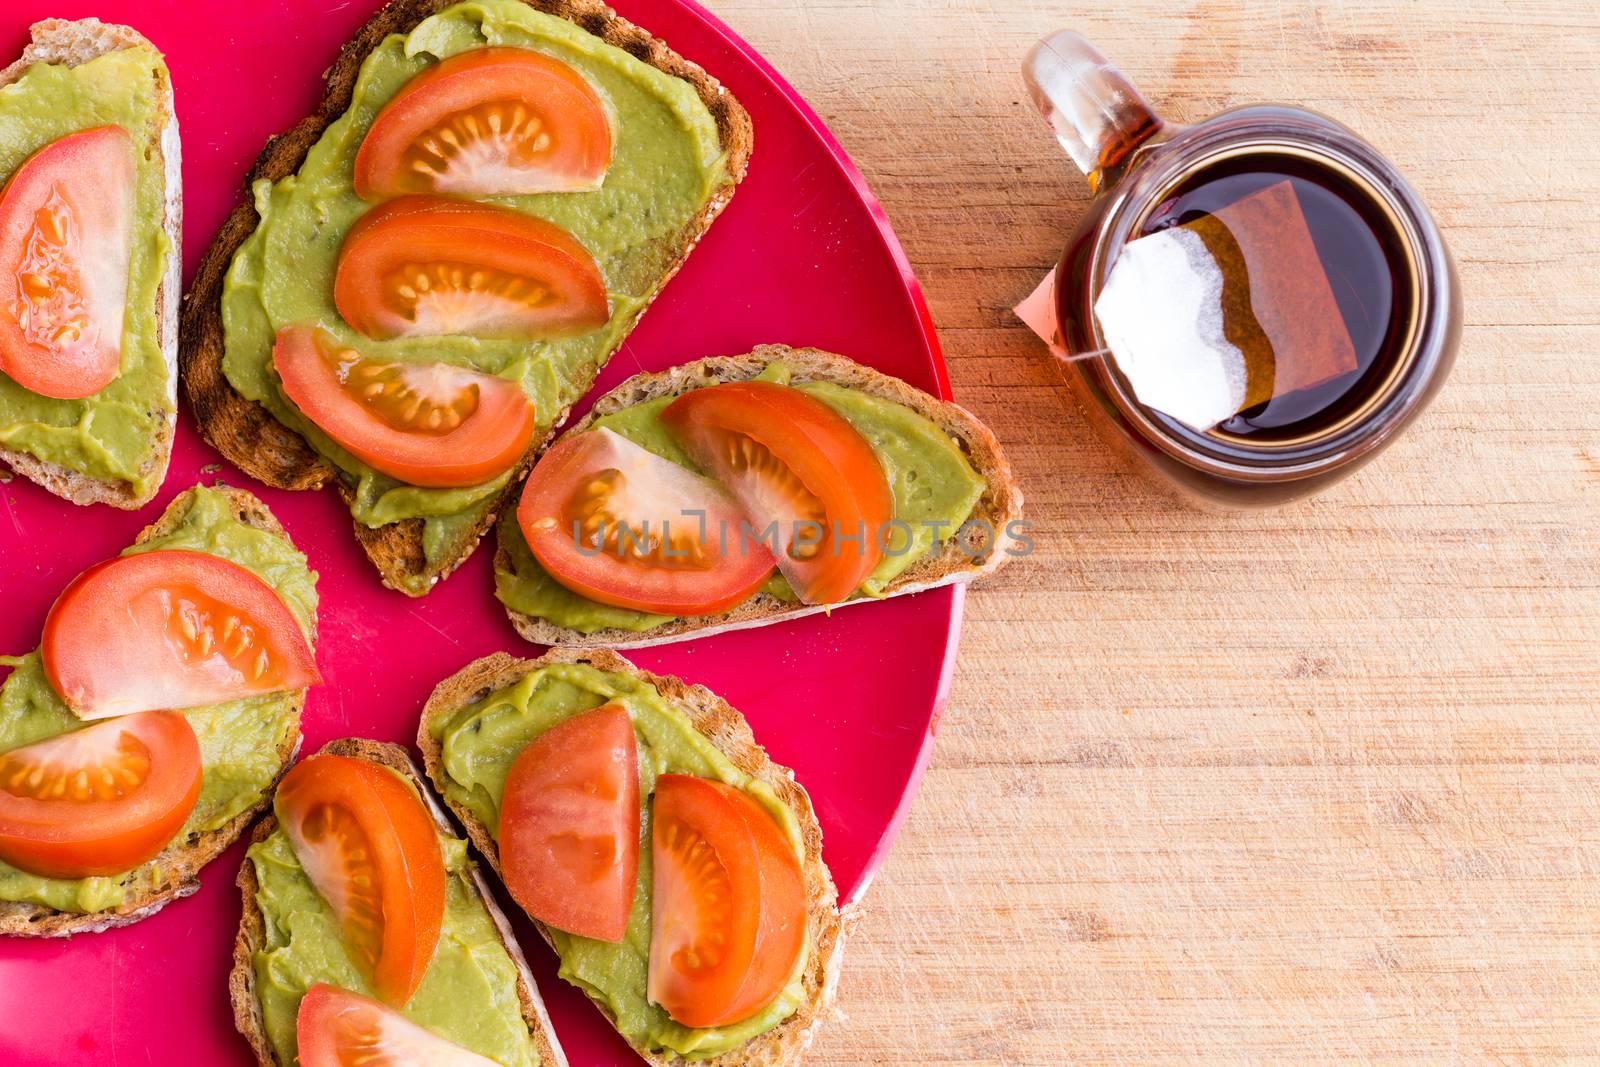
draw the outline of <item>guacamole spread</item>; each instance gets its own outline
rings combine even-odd
[[[497,927],[475,891],[465,842],[451,835],[439,835],[447,870],[445,910],[436,951],[418,989],[402,1010],[407,1018],[444,1038],[509,1067],[536,1067],[540,1060],[522,1014],[517,991],[518,970],[501,941]],[[257,992],[268,1037],[281,1065],[296,1063],[296,1022],[300,1000],[310,986],[323,981],[369,996],[375,995],[343,950],[337,918],[305,874],[281,828],[252,846],[248,852],[258,883],[257,901],[265,923],[264,946],[253,955]]]
[[[604,672],[582,664],[551,664],[533,671],[515,684],[427,724],[432,736],[441,743],[446,797],[468,808],[485,826],[498,829],[500,803],[510,765],[523,748],[542,732],[578,713],[610,702],[627,708],[635,730],[639,760],[642,811],[638,877],[627,932],[617,945],[551,929],[562,978],[578,986],[614,1020],[618,1030],[635,1046],[669,1050],[690,1058],[709,1058],[738,1046],[784,1021],[803,1003],[804,953],[789,983],[772,1003],[752,1018],[721,1028],[691,1029],[678,1024],[646,997],[651,920],[651,798],[658,775],[675,772],[721,781],[744,790],[773,816],[800,855],[804,855],[800,829],[790,809],[763,783],[741,772],[694,728],[686,713],[663,699],[651,684],[634,676]]]
[[[183,712],[198,738],[202,759],[202,789],[195,807],[175,841],[216,829],[257,802],[279,770],[278,747],[296,727],[295,694],[280,693],[237,700]],[[207,552],[248,568],[277,591],[309,637],[313,635],[317,602],[314,573],[307,568],[306,558],[285,539],[236,521],[226,495],[200,486],[189,493],[187,509],[172,531],[125,550],[124,556],[159,549],[186,549]],[[116,907],[129,898],[168,882],[160,857],[124,875],[69,880],[37,877],[0,862],[0,900],[30,902],[63,911],[92,912]],[[37,651],[21,657],[0,689],[0,752],[72,730],[83,724],[60,700],[48,683]]]
[[[375,358],[396,362],[447,362],[516,380],[533,402],[540,436],[584,390],[628,330],[678,254],[680,232],[729,179],[715,122],[689,83],[662,72],[567,21],[535,11],[518,0],[475,0],[445,8],[404,35],[389,36],[364,60],[349,109],[323,133],[296,174],[275,183],[261,180],[253,188],[260,223],[235,255],[222,296],[226,377],[239,393],[262,404],[338,467],[353,491],[351,506],[356,520],[373,527],[417,517],[424,520],[424,551],[430,566],[454,555],[510,475],[476,487],[441,489],[405,485],[377,472],[333,443],[289,403],[270,365],[276,330],[294,323],[318,323],[339,341]],[[344,324],[331,300],[338,253],[349,227],[371,207],[353,193],[353,159],[376,113],[412,77],[443,58],[488,45],[528,48],[553,55],[581,72],[600,96],[612,122],[614,155],[603,186],[594,191],[484,198],[550,221],[572,234],[593,255],[607,283],[611,317],[605,326],[584,335],[535,342],[452,336],[370,341]]]
[[[172,248],[164,230],[165,178],[160,154],[137,152],[130,264],[119,376],[99,392],[83,399],[62,400],[40,396],[0,373],[0,445],[103,481],[127,483],[140,498],[153,489],[159,440],[173,410],[165,361],[158,340],[157,298]],[[29,68],[16,82],[0,88],[0,186],[37,151],[73,132],[115,124],[126,129],[137,147],[147,143],[165,121],[158,111],[168,75],[160,54],[142,47],[110,53],[75,67],[39,63]]]
[[[965,522],[986,488],[986,481],[972,468],[957,445],[933,422],[904,405],[830,382],[799,382],[795,386],[836,410],[867,440],[885,471],[894,501],[894,519],[907,525],[890,527],[885,554],[856,594],[863,597],[882,597],[889,583],[934,547],[936,533],[947,540]],[[508,511],[499,524],[500,544],[505,548],[511,567],[496,567],[496,595],[511,610],[587,634],[610,627],[643,633],[673,618],[600,604],[563,587],[539,565],[523,537],[514,512]],[[676,398],[668,395],[595,419],[591,429],[608,428],[650,451],[689,469],[697,469],[657,417]],[[796,598],[781,574],[775,574],[762,591],[791,602]],[[757,379],[790,385],[790,371],[783,363],[772,363]]]

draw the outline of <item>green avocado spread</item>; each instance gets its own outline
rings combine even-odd
[[[160,54],[142,46],[110,53],[75,67],[34,64],[16,82],[0,88],[0,186],[36,152],[70,133],[112,124],[127,129],[136,148],[135,191],[129,276],[119,376],[99,392],[83,399],[52,399],[30,391],[0,372],[0,445],[103,481],[127,483],[138,496],[148,494],[156,475],[158,443],[173,408],[164,358],[159,344],[157,298],[172,248],[164,230],[165,179],[161,154],[145,149],[164,123],[159,104],[169,76]]]
[[[528,674],[513,685],[429,722],[430,733],[441,744],[446,797],[467,807],[486,826],[498,829],[500,803],[510,765],[527,744],[552,726],[580,712],[614,701],[627,709],[635,731],[639,758],[641,805],[639,868],[627,933],[616,945],[551,929],[562,977],[580,988],[612,1018],[621,1034],[638,1047],[669,1050],[692,1059],[721,1054],[776,1026],[795,1012],[804,999],[804,956],[788,984],[772,1003],[749,1019],[721,1028],[691,1029],[678,1024],[646,997],[651,919],[651,800],[658,775],[675,772],[721,781],[745,791],[771,813],[800,855],[804,855],[799,826],[789,808],[763,783],[741,772],[696,730],[684,711],[665,700],[648,681],[579,664],[550,664]]]
[[[202,757],[202,789],[197,803],[175,841],[216,829],[258,801],[279,770],[278,748],[295,727],[294,694],[283,692],[184,711],[198,739]],[[227,496],[202,486],[190,492],[187,510],[172,531],[125,550],[124,556],[159,549],[186,549],[208,552],[250,569],[278,592],[310,638],[314,633],[317,598],[314,573],[307,568],[306,558],[285,539],[234,519]],[[163,885],[169,880],[160,856],[127,874],[70,880],[42,878],[0,863],[0,900],[30,902],[63,911],[92,912],[113,908],[142,891]],[[63,733],[82,725],[49,686],[37,651],[21,657],[0,689],[0,752]]]
[[[952,440],[930,420],[904,405],[837,384],[807,381],[793,384],[838,412],[868,441],[887,475],[894,503],[894,519],[907,525],[890,527],[885,554],[856,595],[881,598],[890,582],[927,553],[938,539],[948,539],[966,521],[987,485]],[[498,535],[511,567],[496,566],[496,596],[510,609],[586,634],[610,627],[642,633],[670,621],[671,617],[600,604],[562,586],[540,566],[528,547],[512,510],[501,518]],[[590,429],[607,428],[660,456],[690,469],[697,469],[657,416],[676,397],[668,395],[597,418]],[[790,602],[796,598],[781,574],[775,574],[763,591]],[[790,385],[790,369],[782,363],[772,363],[757,378]]]
[[[351,511],[363,525],[379,526],[411,518],[424,519],[424,550],[429,563],[454,556],[508,476],[474,487],[445,489],[408,486],[379,473],[337,446],[289,403],[270,365],[276,330],[294,323],[318,323],[342,343],[389,362],[450,362],[517,381],[534,404],[539,436],[582,394],[662,281],[678,252],[681,231],[729,179],[715,121],[689,83],[664,73],[561,18],[539,13],[518,0],[475,0],[445,8],[405,34],[387,37],[363,62],[349,108],[314,144],[297,174],[276,182],[258,181],[253,190],[260,223],[234,256],[221,299],[226,346],[223,371],[236,390],[297,431],[341,470],[352,490]],[[331,299],[339,249],[351,225],[370,208],[352,190],[353,159],[376,113],[414,76],[445,57],[490,45],[533,49],[559,58],[582,73],[599,94],[612,122],[614,155],[601,189],[484,199],[548,220],[570,233],[593,255],[607,283],[611,316],[605,327],[579,336],[540,341],[490,340],[458,335],[375,342],[359,336],[342,321]]]
[[[440,839],[448,875],[444,916],[436,951],[415,994],[402,1010],[405,1017],[444,1038],[509,1067],[537,1067],[539,1057],[521,1011],[517,989],[518,971],[475,887],[465,841],[442,833]],[[342,947],[338,920],[301,868],[281,828],[250,847],[248,855],[258,882],[257,901],[265,923],[264,941],[252,959],[266,1032],[280,1063],[288,1067],[297,1061],[296,1021],[301,997],[313,985],[323,981],[366,995],[375,995]]]

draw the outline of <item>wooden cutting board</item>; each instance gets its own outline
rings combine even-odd
[[[1247,1062],[1536,1063],[1600,1057],[1600,233],[1600,8],[1584,2],[1242,3],[1131,0],[1099,5],[1003,0],[713,0],[712,7],[794,81],[851,152],[883,201],[926,287],[959,399],[996,427],[1020,471],[1037,528],[1037,555],[971,594],[962,659],[932,772],[847,956],[838,1018],[814,1047],[815,1065]],[[1466,289],[1466,332],[1455,376],[1427,415],[1373,467],[1315,501],[1271,514],[1217,517],[1168,504],[1094,437],[1036,341],[1008,312],[1053,262],[1088,193],[1029,108],[1015,68],[1034,38],[1066,24],[1087,33],[1169,119],[1186,122],[1234,104],[1274,99],[1301,103],[1352,124],[1409,173],[1447,231]]]

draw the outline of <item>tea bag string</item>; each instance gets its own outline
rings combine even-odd
[[[1058,355],[1058,359],[1064,363],[1076,363],[1099,358],[1109,357],[1114,354],[1108,347],[1089,351]]]

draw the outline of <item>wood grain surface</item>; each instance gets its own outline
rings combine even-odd
[[[838,1018],[814,1048],[815,1065],[1245,1062],[1532,1063],[1600,1059],[1600,227],[1600,8],[1589,2],[1234,3],[1131,0],[1096,5],[1022,0],[712,0],[712,7],[794,81],[849,150],[881,198],[922,280],[948,356],[957,398],[995,426],[1021,474],[1038,534],[1037,555],[971,594],[961,661],[933,767],[847,958]],[[1171,504],[1094,437],[1036,341],[1009,313],[1052,263],[1088,192],[1029,107],[1015,71],[1032,40],[1065,24],[1085,32],[1176,122],[1260,99],[1299,102],[1352,124],[1409,173],[1447,232],[1465,284],[1467,329],[1455,374],[1428,414],[1376,464],[1318,499],[1274,513],[1219,517]]]

